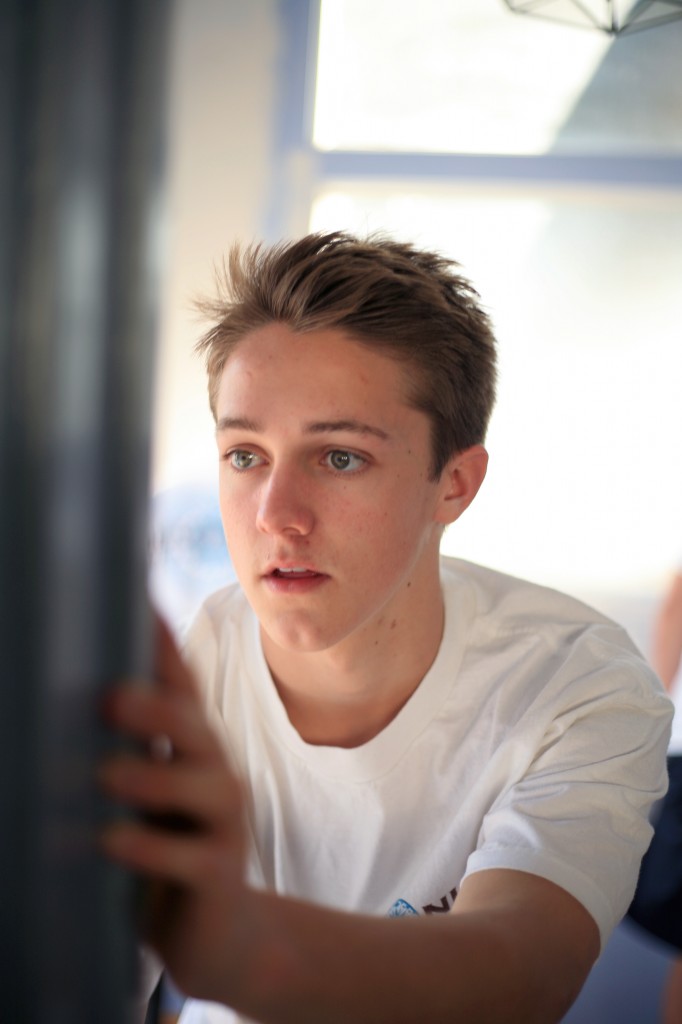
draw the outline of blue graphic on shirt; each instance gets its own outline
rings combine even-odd
[[[387,915],[388,917],[419,916],[417,911],[413,906],[403,899],[398,899],[389,910]]]

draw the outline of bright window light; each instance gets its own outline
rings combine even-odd
[[[321,150],[409,151],[539,154],[555,147],[559,133],[613,41],[599,31],[585,31],[511,13],[500,0],[418,0],[322,0],[321,9],[313,142]],[[619,140],[630,149],[632,138]]]
[[[489,188],[356,182],[325,189],[314,204],[310,226],[315,230],[345,228],[362,234],[376,229],[441,251],[460,261],[492,315],[500,345],[501,374],[498,403],[488,439],[491,461],[488,477],[472,509],[445,534],[444,551],[577,592],[605,589],[654,590],[682,552],[682,426],[680,325],[682,321],[682,195],[672,192],[537,190],[502,191]]]

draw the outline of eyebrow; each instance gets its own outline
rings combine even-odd
[[[341,420],[317,421],[308,422],[304,426],[304,433],[311,434],[317,434],[343,432],[375,436],[382,440],[389,440],[390,436],[387,432],[376,426],[353,419],[339,419]],[[233,417],[225,416],[218,420],[216,426],[216,432],[220,433],[231,429],[244,430],[257,433],[262,431],[262,426],[257,422],[244,417]]]
[[[233,417],[225,416],[216,421],[216,432],[219,433],[231,429],[236,429],[254,432],[258,432],[260,428],[256,422],[244,417]]]
[[[314,434],[323,433],[346,432],[361,434],[369,434],[377,437],[383,440],[389,440],[389,434],[381,428],[359,421],[351,419],[340,420],[312,422],[305,425],[304,432]]]

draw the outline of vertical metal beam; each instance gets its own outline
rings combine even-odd
[[[169,0],[4,0],[0,6],[0,461],[0,997],[3,1019],[29,1024],[118,1023],[128,1019],[134,976],[131,880],[99,857],[93,839],[103,811],[92,770],[108,739],[98,720],[101,691],[114,676],[143,672],[148,660],[146,590],[146,520],[154,315],[160,252],[161,162]]]
[[[307,230],[312,200],[312,188],[316,178],[318,157],[311,145],[320,14],[320,0],[276,0],[278,30],[281,38],[276,67],[276,91],[271,158],[272,170],[270,191],[265,208],[261,233],[266,240],[274,242],[287,237],[295,237]]]

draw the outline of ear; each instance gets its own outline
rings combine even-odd
[[[435,516],[436,522],[446,525],[457,520],[474,499],[485,477],[488,464],[488,453],[482,445],[475,445],[453,456],[443,470],[440,481],[440,495]]]

